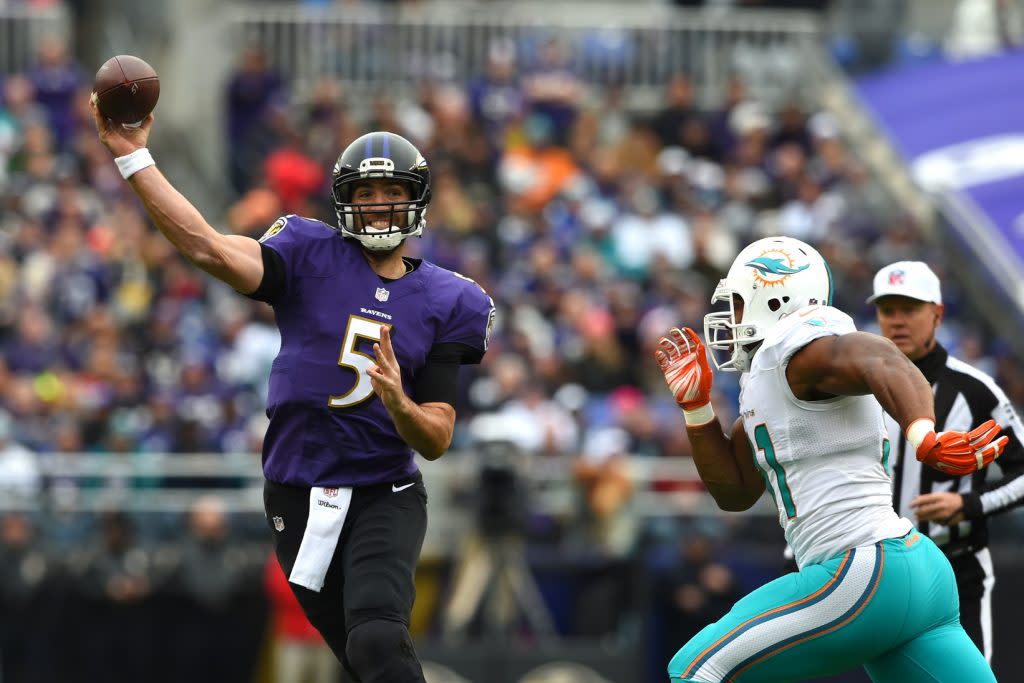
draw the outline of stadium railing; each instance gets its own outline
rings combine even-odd
[[[263,514],[261,456],[250,453],[210,454],[81,454],[42,454],[37,457],[42,483],[40,490],[22,494],[7,489],[0,494],[0,512],[18,510],[34,512],[95,513],[114,509],[138,513],[183,513],[202,495],[215,495],[229,511],[244,515]],[[442,460],[423,464],[421,469],[430,495],[431,523],[426,546],[438,552],[447,551],[474,526],[475,497],[481,492],[481,457],[469,450],[449,453]],[[641,519],[714,515],[718,513],[712,498],[705,493],[691,459],[633,456],[628,460],[635,489],[627,513]],[[579,514],[580,503],[573,473],[574,456],[543,457],[524,455],[515,466],[516,476],[522,480],[523,499],[530,513],[569,519]],[[767,502],[752,509],[754,515],[772,515],[773,509]]]
[[[64,39],[68,36],[70,25],[70,18],[64,5],[60,3],[50,5],[36,6],[13,3],[0,2],[0,75],[20,72],[26,70],[34,63],[39,45],[46,38],[53,35]]]
[[[757,97],[770,102],[783,97],[813,97],[814,83],[801,76],[801,67],[809,59],[829,59],[820,48],[822,29],[815,14],[780,10],[708,11],[681,9],[664,4],[636,5],[519,2],[511,3],[436,2],[333,6],[235,5],[226,13],[230,33],[237,46],[258,45],[266,51],[272,64],[289,77],[299,93],[306,91],[319,79],[328,75],[342,80],[348,88],[373,90],[423,82],[462,82],[483,72],[492,48],[513,48],[521,74],[533,64],[541,46],[556,39],[568,53],[569,65],[585,84],[598,85],[628,85],[635,100],[655,106],[667,80],[675,73],[686,72],[693,78],[701,101],[718,103],[731,75],[742,75]]]

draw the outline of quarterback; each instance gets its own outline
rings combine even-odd
[[[281,349],[270,371],[267,413],[270,420],[263,447],[264,506],[277,557],[304,612],[354,680],[362,683],[421,682],[425,679],[407,627],[414,599],[414,574],[426,530],[427,495],[413,451],[432,461],[445,453],[453,435],[459,366],[481,362],[494,320],[494,302],[473,280],[404,253],[408,238],[422,234],[432,193],[429,166],[412,142],[384,130],[357,138],[339,156],[332,175],[331,198],[338,220],[336,226],[295,215],[280,217],[259,240],[243,235],[221,235],[162,175],[145,145],[154,120],[151,113],[138,128],[126,128],[103,118],[92,104],[98,134],[161,233],[192,263],[245,295],[272,305],[281,337]]]
[[[948,473],[967,474],[988,465],[1006,445],[994,420],[967,432],[935,432],[933,395],[928,381],[889,339],[857,331],[851,318],[831,306],[832,282],[828,266],[815,249],[797,240],[781,237],[758,240],[741,251],[711,299],[727,307],[705,317],[705,338],[717,370],[742,373],[739,418],[725,435],[711,405],[712,375],[703,343],[692,329],[673,329],[659,343],[656,359],[684,415],[695,462],[707,489],[722,510],[739,511],[752,507],[767,487],[800,570],[768,583],[737,602],[725,617],[706,627],[680,649],[667,667],[671,679],[706,683],[807,680],[862,666],[876,683],[995,681],[991,670],[960,624],[957,591],[952,567],[931,540],[893,510],[888,462],[890,451],[882,410],[897,420],[921,462]]]

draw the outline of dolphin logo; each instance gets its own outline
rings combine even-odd
[[[785,264],[782,259],[762,256],[745,263],[745,266],[751,267],[755,269],[763,276],[771,275],[780,276],[787,276],[795,274],[807,269],[810,264],[806,264],[798,268],[794,268]]]

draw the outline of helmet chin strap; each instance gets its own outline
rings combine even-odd
[[[742,355],[743,361],[737,364],[741,367],[741,372],[748,372],[752,363],[753,359],[763,342],[763,340],[749,344],[737,344],[735,348],[737,353]]]

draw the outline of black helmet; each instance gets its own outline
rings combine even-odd
[[[426,160],[411,142],[394,133],[379,131],[361,136],[349,145],[340,155],[333,169],[332,182],[332,199],[338,218],[338,227],[344,236],[359,240],[365,248],[373,250],[389,250],[395,248],[407,237],[420,235],[425,225],[425,211],[431,199],[430,173]],[[368,205],[351,203],[353,183],[370,178],[395,178],[410,184],[412,200]],[[366,215],[390,213],[390,229],[370,232],[365,230],[366,220],[355,220]],[[397,206],[408,214],[403,228],[394,221]]]

